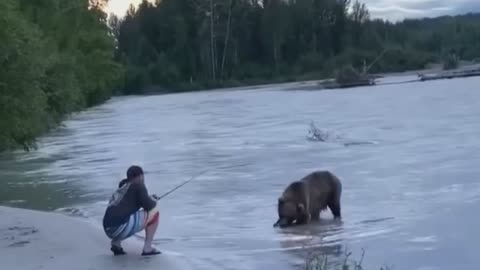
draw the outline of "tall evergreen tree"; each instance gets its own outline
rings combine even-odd
[[[431,61],[439,61],[454,51],[461,59],[473,59],[479,56],[480,15],[470,15],[432,19],[406,20],[395,24],[387,21],[370,19],[370,14],[366,5],[355,0],[162,0],[152,4],[145,1],[136,9],[132,7],[125,18],[120,21],[118,29],[118,54],[123,64],[127,66],[126,93],[137,92],[148,86],[160,86],[175,90],[204,88],[243,83],[322,78],[333,75],[335,70],[345,65],[352,65],[358,68],[372,63],[380,55],[384,55],[368,70],[372,72],[385,71],[397,71],[421,68]]]

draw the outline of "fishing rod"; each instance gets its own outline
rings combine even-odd
[[[152,196],[158,201],[170,194],[181,187],[190,182],[194,180],[200,176],[213,169],[208,169],[201,172],[202,173],[193,176],[189,179],[185,181],[179,185],[162,195],[160,196],[154,196],[156,195]],[[248,162],[247,164],[243,164],[239,165],[231,166],[220,168],[221,169],[225,169],[239,167],[246,166],[250,164]]]

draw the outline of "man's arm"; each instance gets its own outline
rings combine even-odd
[[[153,200],[149,195],[145,185],[143,184],[138,184],[138,197],[140,205],[145,211],[149,211],[155,207],[156,205],[156,200]]]

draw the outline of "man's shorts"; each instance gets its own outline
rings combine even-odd
[[[115,241],[120,241],[126,239],[143,230],[152,223],[156,222],[159,217],[159,213],[157,209],[158,208],[154,208],[148,212],[143,211],[145,210],[140,210],[130,216],[127,222],[122,224],[118,226],[110,227],[104,229],[107,236],[111,239]]]

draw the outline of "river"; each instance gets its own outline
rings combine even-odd
[[[305,245],[330,256],[333,263],[346,247],[357,260],[365,249],[364,268],[377,269],[384,265],[397,269],[471,269],[480,262],[477,252],[478,242],[480,183],[480,135],[479,77],[418,83],[384,85],[332,91],[289,91],[277,86],[238,91],[228,90],[151,96],[117,97],[105,104],[75,115],[61,127],[40,139],[38,150],[28,153],[18,152],[0,155],[0,204],[61,212],[85,217],[100,224],[106,202],[129,165],[138,164],[145,168],[148,190],[159,195],[206,169],[205,173],[160,201],[161,223],[156,241],[159,248],[185,255],[195,263],[198,269],[294,269],[303,263],[306,252]],[[322,212],[322,221],[318,224],[283,230],[271,227],[276,219],[276,200],[286,185],[317,169],[331,169],[343,182],[342,223],[332,222],[330,212]],[[307,140],[309,125],[312,120],[317,127],[334,135],[324,142]]]

